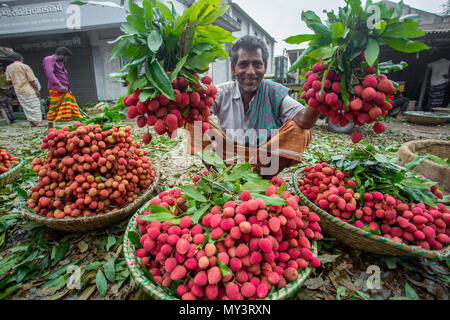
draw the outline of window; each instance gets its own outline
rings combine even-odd
[[[254,35],[258,37],[258,34],[255,30]]]

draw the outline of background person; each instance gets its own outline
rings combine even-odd
[[[78,118],[82,118],[75,98],[72,94],[68,78],[68,74],[64,64],[72,56],[72,52],[67,47],[60,47],[56,49],[55,54],[48,56],[43,59],[43,64],[44,70],[48,79],[48,86],[50,97],[50,103],[48,115],[48,127],[53,128],[53,123],[59,121],[63,122],[76,120]]]
[[[4,110],[9,122],[12,123],[15,121],[13,113],[12,102],[13,104],[14,100],[11,96],[11,91],[12,87],[10,83],[6,78],[6,73],[5,73],[3,65],[0,65],[0,107]]]
[[[23,56],[15,52],[12,56],[14,63],[10,64],[6,69],[6,80],[11,82],[13,86],[18,100],[24,111],[26,117],[32,126],[45,126],[42,122],[41,102],[40,99],[41,95],[37,85],[36,78],[31,68],[27,65],[23,63]]]

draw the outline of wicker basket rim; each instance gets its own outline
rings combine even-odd
[[[129,231],[137,231],[136,226],[136,217],[143,213],[150,203],[149,200],[145,205],[140,208],[131,218],[127,226],[124,238],[124,254],[127,265],[133,278],[139,287],[140,287],[148,294],[154,297],[159,297],[163,300],[179,300],[179,298],[165,293],[158,285],[153,283],[147,278],[143,274],[139,268],[137,272],[130,266],[139,266],[136,256],[132,250],[134,246],[128,238]],[[307,280],[312,271],[312,267],[309,266],[305,269],[299,271],[299,276],[297,280],[290,283],[291,285],[273,292],[270,296],[263,299],[265,300],[270,299],[281,294],[285,297],[298,291],[306,280]],[[311,247],[313,250],[313,256],[317,257],[318,255],[317,241],[311,241]],[[150,288],[146,288],[147,285]]]
[[[450,119],[450,114],[441,112],[429,112],[411,111],[406,111],[403,113],[407,116],[415,117],[419,118],[436,119]]]
[[[331,221],[334,217],[340,220],[342,224],[338,227],[344,227],[345,229],[355,233],[358,232],[364,232],[367,239],[374,241],[381,241],[379,243],[386,244],[395,248],[396,249],[420,256],[430,254],[428,255],[437,254],[436,259],[443,260],[448,260],[448,256],[450,249],[450,245],[440,250],[427,250],[421,247],[403,244],[401,246],[396,242],[388,238],[383,237],[372,233],[373,232],[366,231],[348,223],[343,221],[320,208],[307,198],[300,190],[298,184],[297,178],[302,169],[300,168],[295,171],[293,177],[294,187],[296,192],[304,198],[303,200],[309,204],[318,213],[326,218]],[[414,248],[419,249],[424,254],[419,254]]]
[[[155,175],[152,183],[144,193],[133,202],[122,208],[116,211],[110,211],[102,215],[91,216],[87,217],[81,217],[66,219],[51,218],[44,216],[40,216],[36,214],[31,212],[26,209],[22,210],[23,214],[31,220],[37,221],[42,223],[60,225],[69,225],[88,224],[93,221],[108,220],[117,216],[128,213],[133,208],[133,203],[147,196],[153,192],[157,183],[159,182],[159,171],[152,163],[152,167],[154,171]]]
[[[0,180],[4,179],[11,175],[12,174],[17,170],[21,168],[25,163],[24,159],[20,157],[17,158],[21,161],[16,165],[14,165],[9,168],[9,170],[0,175]]]
[[[415,140],[407,142],[400,147],[398,153],[401,150],[406,153],[407,156],[412,158],[413,159],[417,158],[418,156],[412,152],[411,147],[412,146],[419,143],[427,144],[432,145],[444,145],[449,147],[450,149],[450,141],[440,140],[433,140],[430,139],[426,140]],[[447,165],[439,164],[433,161],[427,159],[423,162],[427,164],[427,165],[439,170],[449,168],[449,166]]]

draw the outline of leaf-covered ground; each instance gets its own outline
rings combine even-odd
[[[17,121],[14,125],[7,126],[0,122],[0,146],[25,159],[27,163],[16,181],[0,189],[0,299],[149,299],[144,292],[136,287],[130,276],[123,255],[123,235],[128,221],[123,221],[107,229],[85,233],[65,233],[51,230],[21,217],[21,210],[25,204],[26,191],[37,181],[29,163],[35,156],[43,156],[39,148],[47,128],[31,128],[26,121]],[[319,243],[319,252],[323,265],[310,276],[299,293],[298,299],[449,299],[450,263],[433,261],[425,259],[388,257],[373,255],[349,248],[329,237]],[[176,140],[155,136],[150,145],[146,146],[154,164],[160,171],[160,182],[155,193],[189,182],[191,177],[204,167],[197,156],[187,155],[183,131]],[[386,132],[378,137],[367,130],[366,139],[369,143],[385,147],[386,153],[393,155],[404,142],[420,139],[439,139],[446,140],[450,138],[450,125],[445,125],[430,127],[414,125],[398,120],[388,120]],[[340,151],[351,146],[349,135],[329,133],[323,121],[319,121],[313,132],[313,140],[304,156],[304,164],[313,164],[317,159],[314,153],[323,149]],[[380,289],[368,289],[366,280],[379,270],[381,278]],[[281,173],[281,177],[290,181],[295,168],[291,168]],[[140,140],[143,131],[132,124],[136,142]],[[81,280],[79,284],[72,282],[74,272],[80,272]]]

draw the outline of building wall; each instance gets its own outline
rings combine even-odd
[[[67,46],[76,50],[80,49],[83,54],[73,56],[67,65],[69,73],[69,78],[80,97],[79,103],[95,102],[95,100],[114,100],[126,93],[126,88],[108,77],[108,73],[119,72],[122,63],[117,59],[109,60],[114,45],[106,43],[120,35],[120,24],[126,21],[126,12],[122,9],[88,5],[80,6],[72,5],[73,0],[45,1],[18,0],[6,2],[10,7],[0,7],[0,38],[2,45],[13,47],[20,53],[24,53],[26,60],[33,60],[33,67],[45,91],[46,82],[41,63],[35,62],[52,53],[57,46]],[[256,35],[266,42],[269,52],[269,58],[267,74],[274,74],[274,41],[267,37],[266,33],[250,19],[231,7],[227,14],[241,21],[241,30],[232,33],[238,38],[247,35]],[[213,78],[215,84],[233,80],[230,58],[212,64],[208,72]],[[81,29],[69,29],[73,20],[73,13],[74,7],[80,10]],[[181,14],[190,2],[186,0],[173,0],[176,11]],[[70,41],[77,37],[83,39],[83,49],[64,43],[64,41]],[[43,8],[52,8],[50,12],[42,13]],[[231,0],[223,0],[221,4],[231,4]],[[16,13],[22,10],[23,14],[10,14],[14,9]],[[119,5],[121,0],[108,0]],[[89,76],[92,81],[81,81]],[[49,46],[41,45],[49,42],[53,44]],[[167,0],[162,1],[170,6]],[[88,60],[83,62],[80,57]]]
[[[93,53],[93,58],[98,98],[100,100],[115,100],[121,96],[125,95],[127,92],[127,88],[125,87],[115,79],[109,77],[109,74],[118,72],[122,66],[121,61],[118,59],[111,60],[111,54],[115,44],[110,44],[107,42],[113,40],[121,34],[119,27],[113,29],[98,31],[93,31],[89,32],[90,41]]]
[[[437,14],[421,10],[405,5],[403,9],[402,16],[413,14],[418,14],[422,17],[420,21],[419,26],[423,26],[433,24],[442,24],[449,23],[449,16],[446,17],[438,15]],[[384,2],[386,3],[386,7],[390,9],[392,8],[396,8],[398,4],[391,1],[385,0]]]

